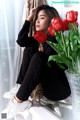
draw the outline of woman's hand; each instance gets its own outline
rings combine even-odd
[[[33,8],[30,10],[30,13],[27,19],[27,21],[32,21],[33,20],[34,12],[36,8],[37,7]]]

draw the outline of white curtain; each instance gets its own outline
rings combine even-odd
[[[24,0],[0,0],[0,111],[2,110],[5,105],[5,101],[7,101],[2,97],[4,93],[12,88],[12,87],[15,83],[16,82],[18,73],[20,68],[21,60],[21,49],[16,42],[18,34],[18,33],[20,30],[23,23],[23,16]]]

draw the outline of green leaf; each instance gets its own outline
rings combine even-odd
[[[50,55],[48,59],[48,62],[53,61],[55,61],[59,63],[63,63],[61,59],[58,55]]]
[[[57,64],[60,68],[65,70],[65,68],[64,64],[57,63]]]
[[[62,50],[61,49],[59,45],[60,44],[57,44],[47,40],[46,42],[58,53]]]

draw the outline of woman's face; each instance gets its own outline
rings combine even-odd
[[[35,27],[36,31],[41,31],[46,32],[49,25],[49,19],[47,15],[44,10],[41,10],[38,14],[38,16],[35,23]]]

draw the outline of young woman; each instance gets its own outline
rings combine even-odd
[[[54,54],[55,54],[55,51],[45,42],[44,41],[43,46],[40,46],[39,45],[38,41],[33,38],[35,37],[28,37],[29,29],[31,21],[34,20],[34,25],[35,31],[41,31],[45,32],[48,36],[48,40],[53,40],[51,41],[55,42],[55,37],[51,37],[53,36],[47,34],[47,30],[50,25],[51,19],[54,17],[59,17],[59,15],[56,9],[47,5],[42,5],[37,8],[33,8],[30,12],[30,14],[26,20],[18,36],[17,42],[21,47],[25,47],[23,55],[23,59],[21,67],[18,78],[16,83],[20,85],[15,92],[14,92],[15,87],[8,93],[13,95],[13,91],[14,93],[14,97],[12,97],[8,106],[2,113],[7,113],[7,117],[10,118],[14,116],[18,112],[22,109],[28,108],[31,106],[31,102],[28,99],[31,93],[40,82],[42,84],[44,96],[48,98],[49,99],[58,101],[66,98],[70,95],[70,88],[63,70],[60,69],[55,62],[51,62],[51,67],[48,67],[47,62],[49,55]],[[33,16],[35,16],[34,18],[33,20]],[[43,47],[43,50],[42,48]]]

